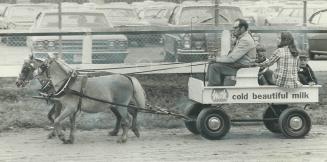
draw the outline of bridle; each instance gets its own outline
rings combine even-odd
[[[24,63],[22,70],[19,76],[19,80],[20,80],[24,83],[29,82],[29,79],[27,82],[26,80],[30,78],[30,75],[33,75],[29,73],[34,72],[35,68],[33,63]]]

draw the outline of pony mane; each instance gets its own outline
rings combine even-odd
[[[72,68],[63,61],[60,59],[54,58],[50,58],[49,67],[49,73],[51,77],[51,80],[54,86],[55,91],[57,91],[65,84],[65,80],[67,80],[70,76],[74,70],[73,68]]]

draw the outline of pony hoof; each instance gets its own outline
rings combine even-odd
[[[73,141],[69,139],[70,140],[63,140],[63,143],[66,144],[73,144],[74,142]]]
[[[125,139],[118,139],[117,142],[118,143],[123,144],[124,142],[125,144],[127,140]]]
[[[139,133],[138,129],[132,129],[133,133],[134,131],[135,136],[139,138],[140,137],[140,133]]]
[[[56,136],[54,133],[50,133],[48,136],[48,139],[51,139]]]
[[[118,135],[118,131],[112,130],[114,131],[109,132],[109,135],[112,136],[117,136]]]

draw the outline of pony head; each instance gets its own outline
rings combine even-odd
[[[31,55],[28,59],[24,60],[24,62],[19,75],[16,81],[16,86],[19,87],[24,87],[32,80],[37,76],[41,76],[44,72],[46,72],[48,66],[48,62],[49,61],[36,58],[35,58]]]

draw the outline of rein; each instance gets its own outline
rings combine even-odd
[[[133,66],[121,67],[105,68],[89,69],[79,69],[75,71],[82,72],[95,72],[103,70],[107,70],[120,69],[138,68],[141,67],[151,67],[155,66],[170,65],[180,64],[184,64],[186,63],[174,62],[173,63],[169,63],[154,65],[145,65]]]
[[[199,65],[204,65],[207,63],[197,63],[199,64],[194,64],[182,66],[176,67],[163,68],[151,70],[139,71],[140,72],[126,73],[127,74],[137,74],[150,72],[161,71],[172,69],[176,69],[186,67],[191,67]],[[191,72],[192,74],[192,71]]]

